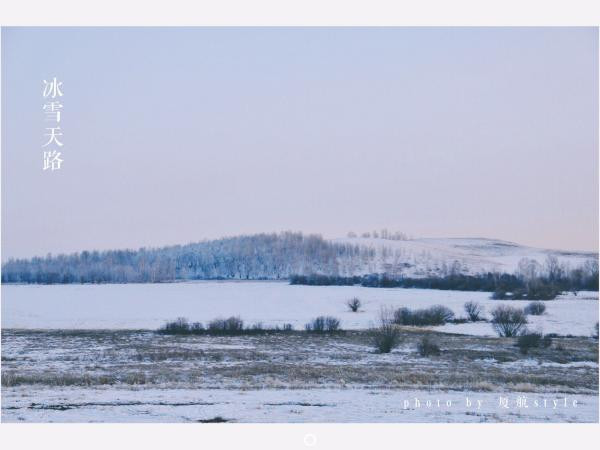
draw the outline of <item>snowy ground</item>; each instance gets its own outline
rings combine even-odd
[[[446,305],[461,317],[465,301],[479,301],[487,312],[503,302],[522,307],[528,302],[490,300],[489,293],[410,289],[292,286],[284,282],[193,282],[167,284],[2,286],[2,420],[8,422],[192,422],[222,420],[234,422],[592,422],[598,421],[598,340],[590,337],[598,317],[598,292],[582,292],[546,302],[546,315],[529,317],[529,328],[576,337],[555,337],[550,347],[532,349],[526,356],[520,353],[513,338],[498,338],[488,323],[450,324],[430,330],[404,327],[400,345],[390,354],[375,354],[369,328],[376,320],[382,307],[424,308],[436,304]],[[198,336],[166,336],[150,331],[179,316],[202,322],[237,314],[250,324],[280,325],[289,322],[299,331],[307,321],[319,315],[333,315],[341,319],[343,329],[351,331],[330,335],[316,335],[298,331],[286,334],[224,337]],[[429,334],[441,348],[440,356],[420,356],[417,344]],[[348,312],[344,302],[355,295],[364,303],[359,313]],[[525,394],[529,407],[519,407],[516,402]],[[500,397],[508,399],[508,409],[500,406]]]
[[[531,349],[527,355],[521,354],[511,338],[490,338],[439,333],[405,327],[400,345],[389,354],[375,354],[370,334],[364,331],[319,335],[297,332],[286,334],[224,337],[160,335],[150,331],[48,331],[4,330],[2,336],[2,420],[7,421],[188,421],[209,420],[219,416],[229,421],[252,422],[306,422],[501,421],[596,421],[598,408],[598,340],[591,338],[554,338],[550,347]],[[420,356],[417,346],[426,334],[440,346],[441,354],[434,356]],[[529,408],[519,408],[515,403],[519,395],[527,395]],[[466,407],[466,397],[483,402],[479,410]],[[553,406],[552,400],[566,398],[568,406]],[[438,398],[444,407],[427,407],[427,399],[437,403]],[[500,405],[500,396],[510,399],[508,409]],[[423,409],[415,406],[414,397],[424,404]]]
[[[256,423],[261,422],[453,422],[598,422],[598,397],[590,395],[543,395],[517,392],[497,393],[438,391],[403,391],[368,389],[277,390],[271,389],[255,390],[175,389],[36,388],[26,390],[4,389],[2,420],[6,422],[209,422],[219,421]]]
[[[382,307],[400,307],[421,308],[440,303],[450,308],[459,316],[464,316],[463,306],[466,301],[480,301],[489,316],[490,310],[500,304],[512,304],[522,308],[528,303],[521,301],[498,301],[489,299],[491,293],[416,289],[399,289],[367,288],[356,286],[292,286],[285,282],[220,282],[209,281],[161,284],[83,285],[2,285],[2,328],[52,329],[157,329],[167,320],[182,316],[194,321],[206,322],[214,318],[238,315],[248,323],[262,322],[266,325],[279,325],[292,322],[296,329],[302,329],[305,323],[318,315],[332,315],[341,319],[343,329],[366,329],[376,321]],[[576,296],[568,295],[556,300],[546,302],[546,314],[538,317],[530,316],[530,328],[552,333],[590,336],[598,319],[598,292],[581,292]],[[458,325],[447,325],[441,328],[445,332],[487,335],[495,334],[490,324],[483,322]],[[344,303],[354,296],[359,297],[363,304],[360,313],[350,313]]]

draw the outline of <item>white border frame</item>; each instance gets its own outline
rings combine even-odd
[[[7,0],[2,5],[1,26],[29,25],[78,26],[84,25],[191,26],[300,26],[349,26],[353,25],[398,26],[598,26],[600,22],[600,7],[597,0],[459,0],[368,0],[225,0],[205,1],[176,0],[162,1],[108,0],[100,1],[70,0],[13,0],[9,5]]]
[[[343,26],[598,26],[600,22],[600,3],[596,0],[512,0],[496,1],[472,0],[422,0],[418,2],[337,0],[308,0],[293,2],[279,0],[223,0],[212,3],[182,0],[131,2],[120,0],[89,1],[63,0],[15,0],[3,4],[0,25],[5,26],[117,26]],[[519,449],[527,447],[538,449],[569,449],[598,442],[600,424],[299,424],[210,424],[132,424],[1,424],[0,441],[5,449],[22,448],[98,449],[105,450],[113,446],[146,449],[212,448],[269,449],[395,448],[399,447],[481,449]],[[313,434],[317,441],[311,446],[304,443],[308,434]]]

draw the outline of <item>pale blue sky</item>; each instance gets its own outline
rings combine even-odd
[[[86,28],[3,28],[2,33],[2,257],[41,255],[87,249],[128,248],[181,243],[236,234],[290,229],[321,233],[329,238],[384,227],[423,237],[494,237],[542,247],[589,250],[598,249],[598,30],[594,28],[291,28]],[[63,83],[63,169],[53,173],[41,171],[44,135],[42,80],[57,76]]]

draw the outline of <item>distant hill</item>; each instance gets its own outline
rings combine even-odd
[[[483,238],[428,238],[397,240],[355,237],[331,240],[335,243],[347,244],[370,250],[375,254],[365,271],[372,274],[385,272],[415,277],[448,275],[452,272],[467,274],[475,274],[491,272],[510,273],[517,271],[520,261],[524,258],[534,260],[543,265],[549,256],[555,257],[565,268],[574,269],[589,261],[598,259],[598,253],[554,250],[529,247],[506,241]]]
[[[2,265],[2,282],[23,283],[101,283],[164,282],[200,279],[286,279],[295,274],[316,274],[346,276],[386,273],[393,277],[440,277],[456,274],[470,275],[489,272],[514,273],[523,257],[537,261],[541,271],[548,256],[555,257],[555,264],[570,270],[588,264],[597,264],[597,254],[537,249],[499,240],[477,238],[461,239],[415,239],[397,240],[359,237],[327,240],[317,235],[304,235],[300,233],[285,232],[277,233],[248,235],[153,249],[99,251],[83,251],[79,253],[38,258],[10,260]]]

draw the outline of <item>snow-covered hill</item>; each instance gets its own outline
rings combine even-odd
[[[321,236],[290,232],[246,235],[169,247],[133,250],[85,251],[69,255],[60,255],[24,260],[10,260],[2,265],[2,283],[34,283],[39,284],[161,282],[207,279],[287,279],[294,275],[306,275],[353,276],[385,273],[394,277],[436,277],[454,274],[475,274],[489,272],[514,273],[521,259],[526,258],[537,261],[542,267],[549,255],[555,255],[567,274],[589,261],[597,260],[597,254],[581,252],[568,252],[531,248],[508,242],[490,239],[423,239],[395,240],[379,238],[352,238],[325,240]],[[597,269],[583,271],[593,277]]]
[[[598,254],[590,252],[574,252],[534,248],[500,240],[483,238],[427,238],[403,240],[394,240],[375,238],[354,237],[350,238],[333,239],[332,242],[356,245],[374,250],[377,255],[361,269],[366,273],[389,272],[410,276],[445,275],[454,271],[471,274],[490,272],[514,273],[521,259],[526,258],[532,259],[543,265],[549,255],[555,256],[561,264],[573,269],[582,265],[588,260],[598,259]]]

